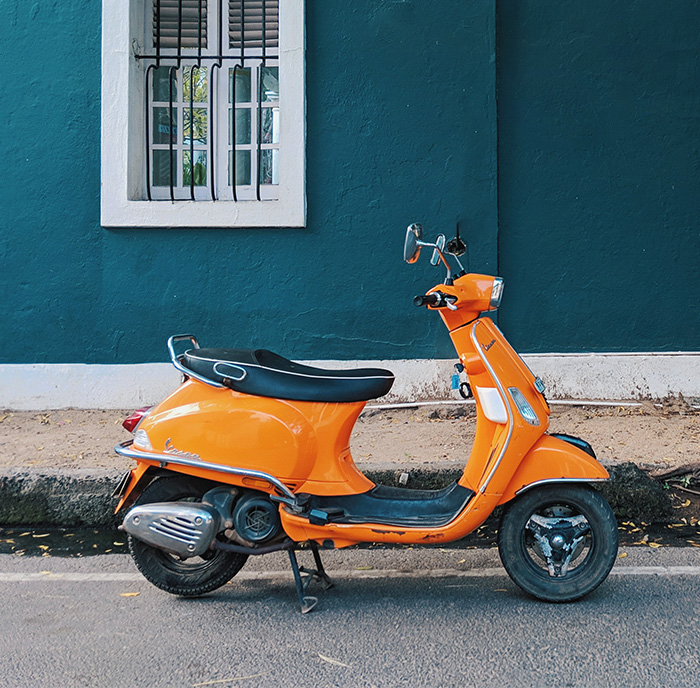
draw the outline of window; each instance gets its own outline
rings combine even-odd
[[[103,0],[102,224],[106,226],[304,226],[305,217],[303,0],[130,0]]]

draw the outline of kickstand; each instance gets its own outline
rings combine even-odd
[[[321,582],[325,591],[333,587],[333,583],[326,573],[321,560],[317,544],[312,542],[310,545],[314,558],[316,569],[309,569],[299,566],[294,547],[288,550],[289,557],[295,581],[297,592],[301,606],[301,612],[305,614],[313,610],[319,600],[315,597],[306,595],[307,589],[311,582],[315,580]]]

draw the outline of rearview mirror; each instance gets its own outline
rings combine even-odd
[[[423,230],[421,225],[413,223],[407,227],[404,248],[404,260],[408,263],[413,263],[417,261],[420,254],[421,246],[419,242],[422,237]]]
[[[432,266],[436,266],[440,261],[440,254],[444,249],[446,240],[444,235],[440,234],[437,238],[435,243],[436,247],[433,251],[430,262]]]

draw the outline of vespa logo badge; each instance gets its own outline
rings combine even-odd
[[[494,345],[496,340],[494,339],[493,338],[489,344],[482,344],[483,347],[485,351],[489,351],[490,348]]]
[[[173,455],[191,459],[201,461],[201,457],[199,455],[180,450],[172,446],[170,437],[165,444],[164,452]]]

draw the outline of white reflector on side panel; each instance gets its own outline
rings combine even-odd
[[[487,419],[493,422],[503,424],[508,423],[508,414],[500,394],[496,388],[486,388],[476,387],[476,392],[485,415]]]

